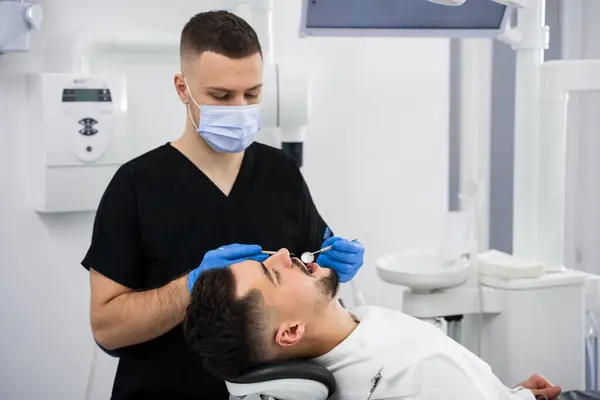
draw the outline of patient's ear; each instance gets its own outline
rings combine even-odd
[[[283,347],[287,347],[295,345],[301,340],[304,334],[305,330],[305,325],[300,322],[287,322],[280,325],[275,338],[277,344]]]

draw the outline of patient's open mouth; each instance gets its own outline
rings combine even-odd
[[[292,261],[293,264],[307,274],[307,275],[312,276],[313,271],[314,272],[312,267],[309,264],[308,266],[306,265],[300,260],[296,258],[293,258]]]

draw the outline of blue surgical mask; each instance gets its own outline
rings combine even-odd
[[[192,95],[186,80],[187,91],[195,105],[200,109],[200,117],[198,125],[194,120],[193,116],[191,112],[190,104],[188,104],[188,112],[191,120],[199,135],[205,140],[207,144],[217,152],[228,153],[238,153],[243,151],[253,143],[256,135],[262,126],[260,110],[260,104],[241,106],[225,106],[199,105]]]

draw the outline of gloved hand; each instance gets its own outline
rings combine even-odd
[[[317,261],[320,266],[335,270],[339,274],[340,282],[345,283],[351,280],[362,266],[364,261],[364,247],[359,241],[351,241],[338,237],[331,237],[322,244],[321,248],[333,245],[332,249],[319,254]]]
[[[192,291],[195,283],[199,275],[204,271],[216,268],[225,268],[237,263],[251,259],[257,261],[262,262],[269,257],[265,254],[261,254],[262,248],[257,245],[232,244],[230,245],[224,246],[206,253],[199,267],[191,271],[188,275],[188,287],[190,294]]]

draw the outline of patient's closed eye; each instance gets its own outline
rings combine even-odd
[[[280,284],[282,283],[281,279],[281,275],[280,274],[277,270],[273,270],[274,273],[276,277],[276,279],[279,285]]]

